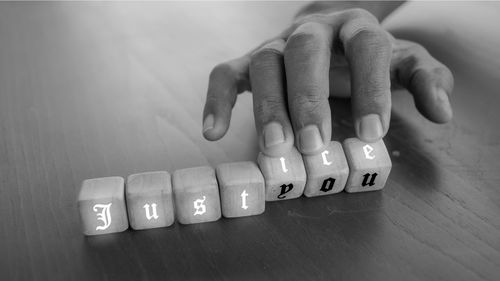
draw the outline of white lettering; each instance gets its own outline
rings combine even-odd
[[[328,166],[332,164],[332,162],[328,161],[326,157],[327,154],[329,154],[329,151],[326,150],[321,153],[323,161],[323,164]]]
[[[371,159],[369,160],[375,159],[375,155],[371,155],[371,153],[375,150],[371,146],[367,144],[368,145],[363,146],[363,149],[366,159]]]
[[[285,159],[284,157],[280,157],[280,160],[283,172],[286,173],[288,172],[288,169],[286,168]]]
[[[156,203],[152,203],[151,206],[153,215],[150,214],[150,206],[149,204],[145,204],[143,207],[145,210],[146,214],[146,218],[149,220],[153,219],[158,219],[157,211],[156,207],[157,207]]]
[[[203,199],[198,199],[193,202],[194,208],[196,209],[194,215],[203,215],[206,211],[206,206],[203,204],[206,199],[205,195],[204,197],[203,195]]]
[[[104,225],[100,226],[96,226],[96,230],[103,230],[107,229],[110,225],[111,223],[110,208],[112,204],[113,203],[108,203],[110,204],[97,204],[93,206],[93,211],[97,213],[97,219],[102,221]]]
[[[246,210],[247,208],[248,210],[248,206],[246,204],[246,198],[248,195],[248,194],[245,189],[241,194],[242,202],[242,204],[241,208]]]

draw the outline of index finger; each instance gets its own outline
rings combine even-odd
[[[203,115],[203,134],[206,139],[214,141],[223,137],[227,131],[230,123],[232,109],[236,101],[237,94],[250,89],[248,74],[248,69],[250,58],[246,54],[245,56],[217,65],[212,71],[209,78],[209,83]]]

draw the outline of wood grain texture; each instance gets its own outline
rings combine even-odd
[[[438,125],[428,122],[418,114],[408,92],[394,91],[391,126],[385,142],[393,161],[393,168],[385,188],[379,192],[333,195],[269,203],[263,215],[188,226],[178,224],[165,228],[88,237],[82,236],[75,199],[82,179],[116,175],[124,177],[139,172],[175,169],[227,162],[255,160],[258,148],[252,117],[251,96],[243,93],[236,104],[228,136],[216,143],[204,141],[201,135],[201,113],[210,69],[219,62],[236,57],[274,35],[287,25],[301,3],[1,3],[0,10],[0,280],[333,280],[499,280],[500,254],[500,133],[498,129],[500,96],[498,92],[500,62],[499,3],[469,2],[410,3],[386,23],[399,36],[419,41],[437,58],[451,67],[456,83],[452,99],[455,117],[450,124]],[[354,135],[348,100],[333,100],[333,139],[340,141]]]

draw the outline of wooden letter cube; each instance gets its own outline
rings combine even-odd
[[[381,140],[374,143],[366,143],[354,138],[351,138],[344,140],[343,144],[349,166],[351,172],[347,181],[345,189],[348,192],[360,192],[378,190],[383,188],[389,175],[392,165],[390,157],[383,141]]]
[[[215,170],[211,167],[206,166],[202,167],[189,168],[175,171],[173,175],[173,186],[176,210],[177,218],[180,223],[185,224],[199,223],[219,220],[221,216],[221,210],[218,185],[216,179]]]
[[[257,161],[265,180],[266,197],[266,201],[274,201],[297,198],[301,196],[304,190],[306,179],[306,174],[302,157],[298,150],[294,146],[289,153],[280,157],[269,157],[260,152]]]
[[[88,179],[83,181],[81,187],[78,197],[78,206],[84,235],[97,235],[125,231],[128,227],[128,221],[124,195],[124,179],[121,177],[106,177],[104,178]]]
[[[255,215],[263,213],[265,209],[265,190],[264,179],[260,170],[254,162],[238,162],[234,163],[229,163],[221,164],[216,168],[219,185],[222,207],[222,213],[224,217],[239,217]]]
[[[128,177],[126,187],[126,195],[127,207],[130,225],[135,230],[171,226],[174,221],[174,211],[171,178],[169,172],[149,172],[147,173],[133,174]]]
[[[333,141],[322,152],[315,155],[304,155],[303,158],[307,176],[307,180],[304,192],[304,194],[308,197],[327,195],[337,193],[343,190],[346,184],[349,174],[349,167],[342,146],[339,142]]]

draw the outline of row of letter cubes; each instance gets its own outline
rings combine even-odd
[[[338,142],[332,141],[326,149],[317,155],[301,155],[295,148],[287,155],[275,158],[259,154],[257,162],[259,166],[252,162],[225,163],[218,166],[216,170],[208,166],[184,169],[175,171],[172,178],[168,172],[153,172],[130,175],[125,183],[122,177],[110,177],[85,180],[82,184],[78,199],[78,204],[83,226],[84,235],[93,235],[124,231],[128,228],[129,222],[133,229],[144,229],[170,226],[176,219],[183,224],[199,223],[218,220],[223,215],[230,218],[262,214],[265,209],[265,201],[273,201],[297,198],[303,194],[309,197],[338,193],[344,189],[348,192],[356,192],[378,190],[384,187],[392,165],[389,155],[383,141],[368,144],[352,138],[344,141],[343,146]]]

